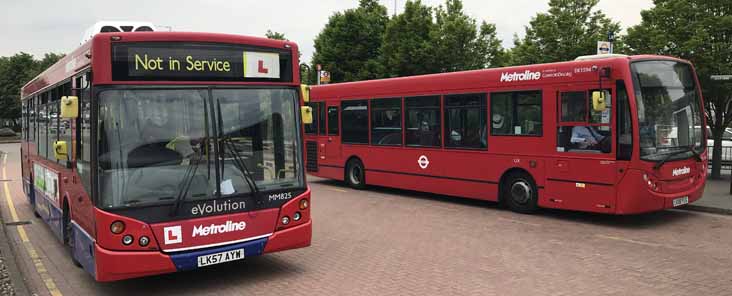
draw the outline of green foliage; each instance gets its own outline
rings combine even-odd
[[[720,172],[721,140],[724,129],[732,123],[732,113],[730,101],[732,97],[732,82],[712,81],[709,76],[720,74],[732,74],[732,1],[682,0],[654,0],[655,7],[642,12],[642,23],[628,29],[628,34],[625,40],[629,52],[635,54],[657,54],[674,56],[689,60],[695,65],[704,96],[707,121],[711,128],[713,138],[715,139],[712,177],[718,177]]]
[[[21,115],[20,89],[23,85],[62,58],[65,55],[50,53],[45,54],[43,59],[39,60],[35,60],[32,55],[22,52],[9,57],[0,57],[0,106],[4,106],[0,110],[0,119],[9,119],[17,123]]]
[[[514,37],[515,48],[511,50],[511,59],[510,64],[517,65],[554,62],[572,60],[579,56],[592,54],[596,53],[597,41],[607,40],[607,33],[612,31],[616,36],[620,31],[620,25],[607,17],[600,11],[592,11],[600,0],[550,0],[548,13],[538,13],[526,28],[526,36],[522,39]],[[615,52],[620,52],[624,49],[622,42],[615,42]]]
[[[461,0],[447,0],[444,7],[439,5],[435,11],[435,27],[431,35],[431,40],[435,47],[434,59],[438,62],[438,72],[446,72],[479,69],[494,66],[500,66],[501,62],[499,60],[503,52],[500,41],[496,36],[495,25],[484,22],[478,27],[475,20],[464,14]]]
[[[505,65],[507,55],[496,35],[495,25],[483,22],[479,26],[476,20],[464,14],[461,0],[446,0],[445,4],[434,8],[425,5],[419,0],[410,0],[406,2],[404,12],[390,19],[386,14],[386,9],[375,0],[361,0],[359,8],[345,11],[334,15],[315,41],[316,52],[313,58],[313,65],[321,64],[325,70],[331,71],[332,82],[339,82],[388,77],[394,77],[487,68]]]
[[[331,73],[332,82],[342,82],[378,78],[383,76],[383,69],[378,61],[384,33],[388,20],[387,9],[376,0],[361,0],[358,8],[336,13],[330,17],[329,21],[314,41],[315,51],[312,62],[314,71],[316,64],[320,64]]]
[[[276,32],[269,30],[268,29],[265,35],[266,38],[277,40],[289,40],[285,37],[284,33]]]
[[[433,35],[436,28],[432,18],[432,8],[422,4],[420,0],[406,1],[404,12],[390,20],[386,28],[382,50],[382,62],[386,71],[386,76],[393,77],[415,75],[439,72],[438,59],[435,55],[437,45],[433,41]]]

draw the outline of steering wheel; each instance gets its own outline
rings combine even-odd
[[[611,136],[606,136],[599,142],[594,146],[600,149],[597,149],[601,151],[604,153],[609,153],[611,149],[611,144],[609,143],[610,137]]]

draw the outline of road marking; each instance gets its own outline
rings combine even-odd
[[[328,188],[328,190],[339,192],[343,193],[347,193],[348,191],[346,190],[334,188]]]
[[[513,223],[526,225],[538,227],[542,225],[534,223],[533,223],[517,220],[504,218],[498,218],[498,220],[509,222]]]
[[[642,241],[631,239],[621,237],[605,235],[594,235],[599,238],[618,241],[630,243],[645,246],[656,247],[660,247],[672,249],[681,249],[681,248],[665,244],[662,244]]]
[[[56,285],[53,279],[49,274],[38,253],[29,239],[27,234],[24,229],[23,225],[18,225],[16,228],[18,232],[19,236],[41,279],[43,281],[49,292],[53,296],[61,296],[63,295]],[[18,215],[11,196],[8,183],[4,182],[3,184],[4,188],[4,192],[10,213],[13,221],[19,221]],[[2,168],[3,178],[6,179],[7,175],[6,169],[7,165],[7,154],[3,154],[3,164]]]

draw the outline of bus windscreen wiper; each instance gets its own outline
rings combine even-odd
[[[191,160],[186,169],[180,188],[175,197],[175,202],[174,206],[171,210],[170,216],[177,216],[181,205],[185,199],[185,197],[188,193],[191,184],[196,174],[199,164],[203,157],[203,153],[199,150],[197,159],[195,161]],[[202,142],[203,144],[207,143],[205,138]]]
[[[252,173],[248,168],[243,160],[235,148],[233,141],[230,137],[220,137],[223,143],[223,149],[225,153],[227,152],[233,157],[235,166],[243,173],[245,181],[250,188],[250,190],[255,197],[257,197],[260,191],[257,185],[254,177]]]
[[[694,155],[697,160],[697,161],[701,161],[701,157],[698,153],[698,152],[694,150],[693,146],[684,146],[685,149],[673,152],[668,154],[662,159],[654,165],[653,170],[657,170],[665,164],[671,157],[684,153],[690,152]]]
[[[244,161],[243,161],[235,148],[236,148],[230,136],[225,136],[222,131],[223,125],[223,116],[222,114],[220,100],[218,99],[216,100],[218,120],[219,130],[218,139],[224,143],[220,146],[223,150],[221,159],[223,159],[227,151],[230,152],[234,160],[235,165],[244,175],[245,181],[250,188],[250,190],[255,199],[258,199],[259,188],[257,187],[256,182],[251,172],[247,167]],[[225,164],[222,160],[222,172],[225,168]]]

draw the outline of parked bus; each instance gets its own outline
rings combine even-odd
[[[283,250],[309,246],[311,241],[310,192],[305,182],[302,154],[302,95],[299,84],[298,49],[293,42],[220,34],[169,32],[100,33],[22,87],[23,126],[22,161],[24,189],[36,214],[49,224],[56,237],[68,246],[72,260],[99,281],[110,281],[192,269]]]
[[[689,62],[664,56],[606,56],[583,56],[574,61],[315,86],[311,91],[314,122],[305,126],[306,171],[315,176],[345,181],[350,186],[360,189],[367,184],[500,202],[517,212],[528,213],[541,207],[613,214],[634,214],[676,207],[695,201],[702,196],[707,172],[705,133],[694,126],[705,126],[702,98],[694,69]]]

